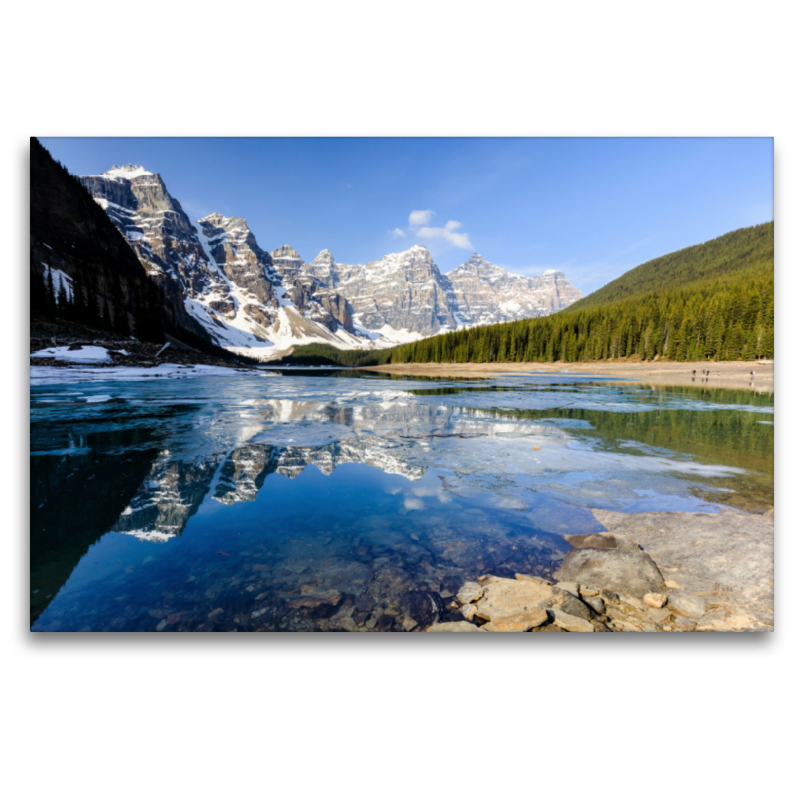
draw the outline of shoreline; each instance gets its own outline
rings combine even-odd
[[[663,386],[682,386],[704,388],[746,389],[759,393],[774,392],[774,362],[744,361],[718,362],[646,362],[609,361],[605,362],[505,363],[461,363],[392,364],[381,366],[358,367],[363,370],[398,375],[429,377],[446,377],[496,378],[504,376],[523,376],[531,374],[562,374],[570,376],[596,376],[600,378],[614,378],[636,383]],[[750,371],[756,372],[751,386]],[[708,370],[711,375],[703,376],[702,370]]]
[[[695,512],[625,513],[590,509],[606,532],[563,536],[572,547],[551,579],[517,573],[513,579],[488,573],[464,584],[450,604],[450,620],[440,620],[424,629],[428,632],[765,632],[774,631],[774,591],[773,568],[774,509],[760,516],[727,511],[719,515]]]

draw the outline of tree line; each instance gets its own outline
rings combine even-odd
[[[424,362],[579,362],[633,357],[648,360],[659,357],[675,361],[728,360],[774,358],[774,277],[771,269],[765,274],[735,282],[708,282],[700,286],[666,292],[651,292],[643,296],[571,312],[567,309],[555,315],[458,331],[399,346],[391,350],[391,363]]]

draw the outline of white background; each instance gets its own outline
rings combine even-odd
[[[2,137],[4,253],[2,276],[6,425],[15,452],[3,465],[4,519],[2,681],[2,787],[10,798],[313,797],[567,796],[576,799],[784,797],[796,791],[797,705],[796,545],[793,390],[798,254],[797,25],[786,2],[561,3],[462,2],[223,3],[91,2],[15,4],[4,12]],[[760,635],[458,637],[294,635],[241,636],[33,635],[28,632],[27,289],[29,135],[774,135],[779,388],[776,545],[777,633]]]

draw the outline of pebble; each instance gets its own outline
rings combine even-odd
[[[162,619],[160,623],[156,626],[156,631],[162,631],[166,627],[167,623],[166,619]]]

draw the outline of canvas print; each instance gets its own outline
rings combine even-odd
[[[774,262],[773,143],[771,138],[41,138],[30,142],[30,625],[34,632],[700,633],[773,631]]]

